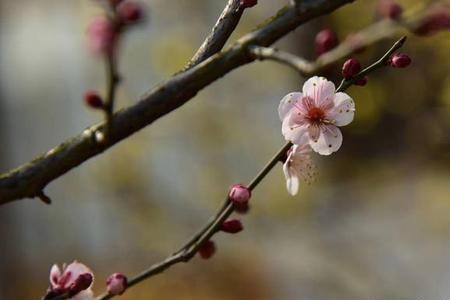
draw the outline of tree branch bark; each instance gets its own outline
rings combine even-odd
[[[294,5],[290,4],[281,9],[275,16],[259,26],[256,30],[242,37],[228,49],[211,57],[192,68],[175,75],[168,80],[160,84],[141,97],[140,101],[134,105],[116,112],[112,119],[110,135],[106,143],[99,143],[95,138],[95,133],[99,131],[104,132],[105,126],[104,122],[90,127],[82,132],[29,162],[0,176],[0,205],[17,199],[37,197],[45,187],[49,183],[94,156],[102,152],[168,113],[178,108],[196,95],[200,90],[237,67],[250,63],[255,59],[248,52],[248,47],[253,45],[266,46],[270,45],[300,25],[321,15],[327,14],[345,4],[352,2],[354,0],[317,0],[315,1],[302,1]]]
[[[243,13],[243,9],[240,6],[240,0],[229,0],[227,4],[208,37],[204,41],[191,60],[188,64],[186,68],[190,68],[195,65],[201,62],[220,51],[224,46],[227,41],[235,29],[238,24],[241,17]]]

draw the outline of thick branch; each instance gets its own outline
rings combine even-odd
[[[254,60],[248,53],[247,48],[252,45],[268,46],[300,25],[318,16],[328,13],[353,0],[318,0],[314,1],[303,1],[295,6],[289,5],[280,10],[276,16],[267,21],[254,31],[241,38],[227,50],[217,54],[190,69],[176,75],[156,87],[141,97],[139,102],[114,114],[111,125],[111,133],[106,143],[98,143],[95,138],[95,132],[99,130],[104,131],[105,123],[98,124],[86,129],[85,131],[61,144],[31,161],[5,174],[0,177],[0,204],[27,197],[37,197],[45,186],[49,183],[90,158],[100,153],[161,117],[179,107],[195,96],[198,91],[232,70]]]
[[[400,32],[406,25],[401,26],[396,22],[386,19],[380,21],[352,35],[352,36],[341,43],[334,49],[322,55],[314,61],[310,61],[287,52],[275,48],[256,46],[250,47],[249,52],[254,58],[262,61],[265,60],[271,60],[291,67],[303,76],[310,76],[319,72],[328,66],[336,62],[349,56],[359,49],[368,47],[376,42],[394,35]]]
[[[233,32],[238,24],[244,10],[240,6],[240,0],[229,0],[228,3],[214,26],[211,32],[208,36],[204,41],[191,60],[188,64],[187,68],[194,66],[220,51],[224,46],[226,42]]]

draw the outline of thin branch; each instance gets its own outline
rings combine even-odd
[[[207,38],[204,41],[193,57],[188,64],[186,68],[190,68],[194,66],[220,51],[224,46],[227,41],[235,29],[238,24],[241,17],[243,13],[243,10],[240,5],[240,0],[229,0],[227,4]]]
[[[310,61],[292,54],[275,48],[255,46],[249,47],[249,52],[255,59],[262,60],[272,60],[286,65],[291,67],[303,76],[310,76],[319,72],[328,66],[344,58],[348,57],[361,48],[365,48],[379,41],[395,35],[401,32],[405,27],[410,27],[407,23],[401,24],[388,19],[384,19],[360,31],[353,34],[332,50],[320,56],[314,61]],[[409,24],[413,21],[409,19]]]
[[[293,68],[297,71],[304,76],[314,73],[314,64],[302,58],[287,52],[281,51],[275,48],[263,47],[257,46],[253,46],[248,49],[250,53],[255,59],[262,60],[272,60],[289,66]]]
[[[200,246],[218,231],[221,225],[231,214],[234,210],[233,205],[227,196],[223,205],[214,218],[209,221],[202,229],[191,238],[189,242],[176,252],[162,261],[153,265],[149,268],[138,275],[130,279],[128,283],[128,288],[142,281],[160,273],[167,269],[173,265],[182,262],[188,262],[197,252]],[[284,156],[286,152],[292,145],[289,141],[279,150],[252,181],[248,184],[248,188],[252,191],[273,168],[277,163]],[[99,300],[107,300],[115,296],[106,292],[95,299]]]
[[[218,232],[221,225],[234,211],[234,206],[227,197],[219,210],[213,218],[201,229],[195,234],[191,238],[182,248],[162,261],[155,264],[138,275],[129,280],[129,287],[134,286],[140,282],[164,271],[173,265],[182,262],[188,262],[195,255],[202,244],[210,239],[214,234]],[[286,142],[278,151],[248,185],[249,190],[255,189],[258,185],[280,160],[285,156],[288,149],[292,146],[292,142]],[[386,66],[386,62],[394,51],[398,49],[404,44],[406,37],[402,37],[377,61],[357,74],[354,78],[361,78],[371,72],[381,67]],[[347,80],[337,88],[336,92],[343,92],[358,80]],[[97,300],[106,300],[115,296],[106,292],[97,298]]]
[[[387,65],[390,58],[393,53],[402,47],[407,38],[408,37],[404,36],[396,42],[380,59],[371,65],[361,71],[361,72],[349,79],[343,79],[340,84],[337,90],[344,90],[355,83],[356,82],[361,79],[368,74],[378,69]]]
[[[116,96],[116,92],[118,85],[119,81],[119,77],[117,69],[116,49],[114,48],[111,53],[106,56],[106,63],[107,85],[107,89],[105,102],[104,106],[105,118],[106,125],[105,126],[105,130],[102,142],[105,143],[111,134],[113,122],[112,122],[114,110],[114,105]]]
[[[104,132],[105,122],[89,127],[80,134],[68,140],[29,162],[0,176],[0,205],[18,199],[36,197],[45,187],[49,183],[94,156],[102,152],[163,116],[181,106],[195,96],[200,90],[232,70],[255,60],[248,53],[247,48],[252,45],[269,46],[282,37],[300,25],[321,15],[326,14],[354,0],[317,0],[315,1],[303,1],[295,6],[288,5],[281,9],[278,14],[259,26],[256,30],[244,36],[226,50],[216,54],[190,69],[177,74],[142,96],[139,102],[127,108],[120,110],[113,115],[110,135],[105,143],[99,143],[95,138],[97,131]]]

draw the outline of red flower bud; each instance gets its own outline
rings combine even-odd
[[[358,60],[353,58],[349,58],[343,65],[342,70],[342,76],[347,80],[351,78],[357,74],[361,71],[361,66]]]
[[[117,34],[115,26],[111,20],[105,17],[98,17],[90,22],[87,30],[88,38],[88,42],[89,46],[94,53],[98,55],[105,55],[110,54],[115,46],[116,36]]]
[[[133,23],[141,19],[142,15],[142,10],[141,6],[137,3],[131,0],[127,0],[122,2],[116,7],[117,14],[120,20],[124,23]]]
[[[93,278],[92,274],[88,273],[84,273],[84,274],[79,275],[74,282],[70,285],[69,290],[69,295],[73,296],[79,293],[84,290],[88,289],[91,285],[93,281]]]
[[[107,280],[106,282],[107,286],[107,290],[109,294],[116,295],[120,295],[124,293],[127,287],[128,283],[127,277],[124,275],[120,273],[115,273],[111,275],[110,275]]]
[[[235,184],[230,187],[230,188],[228,196],[231,201],[235,204],[241,204],[248,203],[249,200],[251,196],[251,192],[246,186],[239,184]]]
[[[360,86],[364,86],[366,85],[368,81],[368,77],[366,76],[356,81],[354,84]]]
[[[328,52],[334,48],[338,45],[338,39],[336,35],[333,31],[329,29],[326,29],[321,31],[316,35],[315,40],[316,54],[319,56],[327,52]]]
[[[223,222],[220,229],[224,232],[229,233],[233,233],[231,234],[237,233],[243,230],[243,226],[240,220],[236,219],[233,219]]]
[[[390,58],[389,63],[392,67],[399,68],[404,68],[411,64],[411,58],[406,54],[400,53],[396,53],[398,54],[395,54]]]
[[[240,0],[240,7],[243,9],[252,7],[256,5],[258,1],[256,0]]]
[[[198,250],[198,252],[201,258],[205,259],[209,259],[210,258],[214,255],[216,251],[216,247],[214,242],[210,240],[208,240],[202,244]]]
[[[86,104],[87,105],[92,108],[97,109],[103,108],[104,104],[102,99],[98,94],[97,92],[93,91],[87,91],[84,95],[84,100]]]
[[[378,13],[381,17],[388,18],[394,20],[398,20],[400,17],[403,11],[402,7],[399,4],[392,0],[380,0],[378,4]]]
[[[422,36],[430,36],[442,30],[450,29],[450,6],[442,3],[437,3],[430,8],[427,14],[419,23],[413,31],[416,34]]]
[[[239,203],[234,203],[234,208],[237,213],[242,214],[247,214],[249,212],[250,208],[250,204],[247,202],[248,203],[237,204]]]

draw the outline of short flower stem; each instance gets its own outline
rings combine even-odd
[[[129,280],[128,287],[135,285],[140,282],[162,272],[175,264],[182,262],[187,262],[194,256],[201,245],[212,237],[219,229],[222,223],[231,215],[234,210],[234,206],[227,197],[216,214],[210,219],[206,225],[190,238],[188,242],[179,250],[162,261],[155,264]],[[401,47],[407,38],[403,37],[398,41],[376,62],[363,70],[351,80],[343,80],[336,91],[340,92],[344,91],[353,84],[356,80],[381,67],[386,65],[386,63],[392,53]],[[288,150],[293,144],[288,141],[268,162],[247,186],[251,191],[258,186],[258,185],[273,168],[285,155]],[[100,300],[106,300],[115,296],[106,292],[95,299]]]

